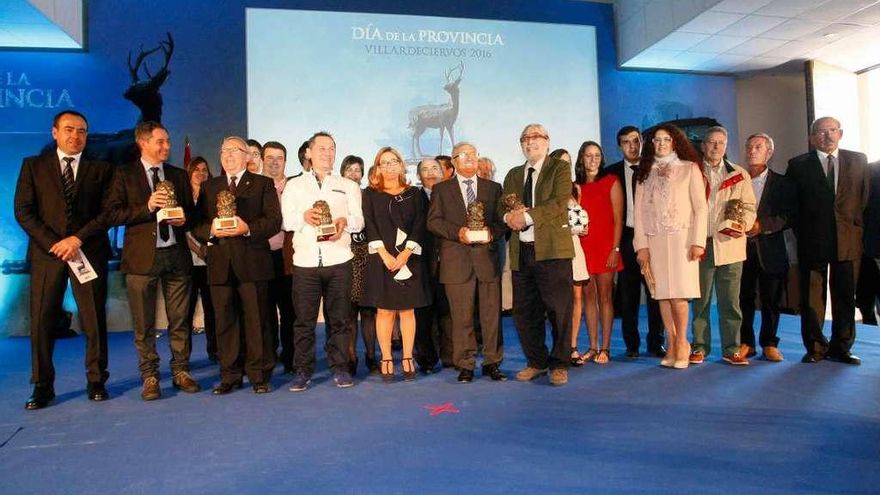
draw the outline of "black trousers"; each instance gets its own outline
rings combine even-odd
[[[640,301],[643,288],[646,295],[646,301],[648,321],[647,348],[649,352],[659,351],[664,342],[664,328],[658,302],[651,297],[645,280],[641,273],[633,246],[634,229],[624,226],[620,246],[624,269],[618,275],[615,298],[621,319],[623,337],[627,350],[638,351],[641,343],[640,335],[638,326]]]
[[[439,361],[445,366],[453,366],[453,353],[452,322],[448,300],[443,286],[434,278],[432,287],[433,299],[433,304],[415,309],[416,327],[414,356],[420,368],[433,369]]]
[[[880,301],[880,257],[876,258],[870,255],[863,255],[858,280],[856,294],[856,303],[863,317],[863,323],[868,324],[877,325],[877,319],[876,310],[877,306]]]
[[[107,371],[108,361],[106,315],[107,281],[107,261],[94,257],[89,259],[99,278],[81,285],[70,271],[67,263],[56,259],[41,259],[31,263],[30,306],[31,325],[30,330],[32,366],[31,384],[54,385],[55,369],[53,364],[54,334],[56,324],[62,316],[64,296],[69,279],[77,306],[81,325],[86,339],[86,350],[85,361],[86,375],[89,382],[105,382],[110,375]]]
[[[213,356],[217,356],[217,345],[215,319],[213,306],[208,283],[207,282],[207,267],[203,265],[194,265],[192,269],[192,276],[191,295],[188,316],[189,320],[193,321],[196,305],[198,300],[198,296],[201,296],[204,319],[204,326],[206,341],[206,351],[209,357]]]
[[[269,281],[270,317],[269,321],[273,340],[273,349],[277,351],[280,343],[281,351],[279,359],[286,369],[292,368],[294,351],[293,330],[295,319],[295,312],[293,304],[292,283],[292,275],[284,275],[283,249],[272,251],[275,278]]]
[[[241,282],[231,273],[229,281],[221,285],[211,285],[210,289],[216,318],[218,351],[222,381],[227,383],[239,380],[244,372],[252,384],[259,384],[269,382],[274,365],[274,352],[269,324],[268,285],[267,281]],[[242,339],[245,345],[244,362],[242,367],[241,351]]]
[[[329,367],[334,371],[348,371],[348,356],[350,300],[352,279],[352,262],[348,261],[337,265],[317,267],[305,267],[293,266],[293,296],[296,318],[294,326],[294,357],[293,364],[295,371],[311,376],[316,368],[316,339],[315,330],[319,306],[322,298],[324,303],[325,331],[327,335],[325,349]]]
[[[854,261],[831,261],[833,262],[811,265],[802,263],[800,276],[801,302],[801,330],[803,342],[807,352],[822,353],[838,353],[849,352],[855,340],[855,295],[856,277],[859,263]],[[827,340],[822,332],[824,323],[827,294],[826,287],[830,287],[831,304],[833,319],[831,327],[831,339]]]
[[[760,301],[761,309],[761,324],[758,342],[762,348],[769,347],[778,347],[779,339],[777,334],[784,283],[787,278],[787,270],[780,273],[768,273],[761,268],[756,247],[751,241],[747,245],[747,257],[743,264],[740,291],[740,306],[742,314],[742,321],[740,331],[740,343],[756,348],[754,325],[754,318],[756,310],[756,298]]]
[[[514,304],[513,309],[513,318],[524,354],[530,367],[542,369],[547,368],[567,368],[569,364],[572,316],[573,278],[571,259],[559,259],[536,261],[533,243],[520,243],[520,255],[519,270],[512,272]],[[553,345],[549,352],[546,345],[545,315],[550,321]]]

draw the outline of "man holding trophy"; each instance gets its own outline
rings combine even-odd
[[[701,363],[711,350],[711,338],[710,315],[713,287],[718,296],[718,311],[723,360],[732,365],[748,365],[748,359],[740,351],[740,330],[742,316],[739,299],[743,262],[746,258],[746,233],[751,229],[756,217],[756,202],[750,176],[743,168],[726,160],[727,132],[723,127],[712,127],[707,130],[702,146],[704,157],[704,174],[709,185],[708,239],[706,245],[705,256],[699,266],[701,298],[693,300],[693,349],[689,361],[692,365]]]
[[[459,142],[453,149],[452,159],[456,172],[452,179],[438,183],[434,188],[427,219],[428,229],[440,239],[439,281],[444,285],[449,304],[453,326],[453,361],[459,371],[458,382],[469,383],[473,380],[477,347],[474,331],[474,297],[479,297],[479,315],[483,338],[482,374],[496,381],[505,381],[506,377],[499,367],[503,357],[503,350],[500,334],[500,270],[495,240],[505,233],[507,227],[496,212],[501,198],[501,188],[498,183],[477,177],[478,153],[473,145]]]
[[[165,302],[171,358],[172,382],[175,387],[189,393],[199,392],[200,386],[189,373],[191,323],[188,317],[192,264],[185,239],[185,223],[190,219],[193,208],[189,183],[186,172],[167,163],[171,145],[166,129],[156,122],[140,122],[135,129],[135,139],[141,156],[138,161],[122,166],[116,172],[106,205],[112,224],[126,226],[120,268],[125,274],[134,331],[134,339],[139,358],[139,371],[143,381],[142,400],[160,399],[159,370],[160,359],[156,349],[155,319],[157,288],[161,289]]]

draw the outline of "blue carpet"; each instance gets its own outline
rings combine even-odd
[[[554,389],[545,378],[532,383],[494,383],[480,377],[471,385],[456,385],[452,369],[411,383],[383,384],[378,376],[364,377],[362,368],[354,389],[335,389],[322,361],[310,391],[297,394],[286,391],[290,377],[279,373],[273,379],[274,393],[258,396],[246,388],[224,397],[213,397],[208,389],[218,381],[218,369],[206,360],[203,336],[194,338],[194,375],[205,390],[195,396],[177,392],[169,385],[167,339],[159,340],[163,358],[162,401],[141,402],[136,356],[130,333],[110,335],[110,402],[90,403],[84,394],[83,338],[59,341],[56,348],[57,383],[55,405],[33,413],[22,409],[29,392],[29,341],[25,338],[0,339],[0,413],[0,494],[39,493],[160,494],[327,493],[750,493],[878,493],[880,478],[880,341],[876,327],[860,326],[854,352],[864,359],[860,368],[829,362],[802,366],[798,318],[783,315],[780,332],[785,363],[753,360],[748,368],[727,366],[714,354],[702,365],[683,371],[662,369],[655,358],[625,359],[616,320],[612,362],[605,367],[593,364],[571,371],[569,385]],[[506,358],[503,367],[511,375],[525,363],[509,317],[504,319]]]

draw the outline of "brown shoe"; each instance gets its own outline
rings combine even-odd
[[[547,368],[541,369],[529,367],[526,367],[518,372],[516,375],[516,381],[530,381],[534,379],[547,373]]]
[[[747,358],[753,357],[757,355],[756,349],[753,347],[746,344],[741,344],[739,354]]]
[[[200,385],[195,381],[189,373],[185,371],[182,371],[173,376],[173,385],[174,387],[187,393],[198,393],[201,389]]]
[[[771,346],[763,347],[763,358],[768,361],[775,362],[780,362],[784,360],[783,354],[775,347]]]
[[[749,364],[748,360],[742,355],[737,352],[731,354],[725,355],[722,359],[729,364],[737,366],[741,366]]]
[[[149,401],[158,399],[161,397],[161,393],[158,380],[156,377],[149,377],[144,380],[143,388],[141,396],[144,401]]]
[[[568,381],[568,373],[567,369],[560,368],[550,370],[550,376],[549,378],[551,385],[558,386],[565,385]]]
[[[698,350],[691,353],[688,360],[690,364],[703,364],[705,357],[703,351]]]

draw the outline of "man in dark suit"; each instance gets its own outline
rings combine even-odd
[[[15,218],[29,237],[28,253],[31,269],[30,304],[33,393],[25,405],[28,410],[43,408],[54,399],[55,371],[52,360],[54,346],[53,331],[62,314],[64,293],[70,279],[86,341],[87,392],[90,400],[101,401],[109,397],[105,387],[108,359],[105,303],[107,294],[107,264],[110,254],[107,219],[103,215],[102,202],[112,180],[113,171],[109,163],[90,160],[83,156],[88,130],[85,115],[67,109],[57,114],[53,122],[52,135],[57,145],[56,150],[24,159],[16,188],[14,202]],[[67,263],[79,259],[81,251],[98,277],[82,284]]]
[[[184,225],[193,212],[192,194],[186,172],[167,163],[170,150],[170,140],[166,129],[156,122],[146,121],[138,124],[135,129],[135,140],[141,155],[138,161],[124,165],[116,172],[106,205],[112,224],[126,226],[120,270],[125,274],[134,331],[134,340],[139,359],[139,370],[143,384],[141,398],[146,401],[160,399],[159,372],[160,358],[156,350],[156,336],[155,323],[157,288],[161,287],[165,302],[171,358],[172,384],[187,393],[197,393],[201,388],[189,373],[189,362],[191,351],[191,323],[188,313],[190,301],[192,262],[186,242]],[[158,186],[162,180],[172,184],[177,206],[183,209],[183,216],[170,219],[162,219],[158,216],[169,201],[168,192]]]
[[[244,139],[236,136],[224,138],[220,151],[221,162],[225,175],[211,179],[203,185],[198,202],[199,223],[193,232],[197,239],[208,244],[206,258],[208,277],[215,314],[221,382],[212,392],[216,395],[227,394],[242,386],[242,372],[246,373],[255,393],[267,393],[271,391],[270,380],[275,358],[271,332],[268,290],[268,281],[275,277],[268,239],[281,229],[281,217],[279,201],[271,179],[247,171],[248,149]],[[218,217],[217,198],[222,191],[231,192],[234,196],[236,226],[224,227],[215,225],[214,219]],[[244,333],[246,355],[243,370],[239,358],[242,329]]]
[[[756,296],[761,302],[761,326],[759,339],[764,360],[778,362],[784,359],[778,348],[779,339],[777,335],[782,294],[788,268],[788,260],[783,232],[790,227],[791,210],[794,206],[794,194],[787,178],[771,170],[768,165],[774,151],[774,142],[769,135],[761,133],[748,137],[745,147],[745,156],[757,204],[757,216],[752,228],[747,233],[747,257],[743,264],[739,297],[742,314],[742,322],[740,328],[741,356],[750,357],[755,354],[755,342],[754,321]]]
[[[437,184],[434,188],[426,225],[440,242],[440,263],[439,280],[445,289],[452,317],[453,360],[460,373],[458,377],[459,383],[469,383],[473,380],[477,349],[477,343],[474,330],[474,300],[479,295],[479,316],[483,339],[483,352],[482,373],[495,381],[505,381],[506,377],[499,367],[504,355],[500,337],[500,271],[494,240],[505,233],[506,227],[497,212],[501,194],[500,184],[476,176],[478,153],[470,143],[459,143],[453,147],[453,161],[456,172],[451,179]],[[478,202],[482,203],[487,240],[472,242],[468,236],[467,208]]]
[[[568,203],[572,189],[571,168],[568,163],[548,156],[549,135],[542,124],[528,124],[522,132],[519,140],[527,162],[510,170],[505,178],[503,191],[505,195],[516,194],[525,206],[508,212],[502,201],[497,209],[512,232],[509,244],[509,252],[514,294],[513,317],[524,353],[527,359],[527,366],[515,375],[518,381],[530,381],[550,371],[550,383],[558,386],[567,383],[571,340],[573,277],[571,260],[574,256],[574,247],[568,222]],[[553,342],[552,350],[548,351],[545,341],[545,316],[550,319]]]
[[[639,357],[640,339],[638,324],[638,316],[643,286],[647,295],[647,283],[642,275],[633,246],[634,229],[633,204],[637,182],[633,179],[634,173],[638,166],[641,152],[642,141],[639,129],[633,126],[625,126],[618,131],[617,136],[618,145],[624,159],[609,166],[608,171],[616,175],[623,186],[625,197],[623,213],[625,221],[620,244],[624,268],[618,275],[618,283],[616,289],[616,298],[621,318],[623,339],[626,345],[626,355],[631,358]],[[650,297],[646,297],[648,323],[647,352],[657,357],[664,357],[666,353],[663,343],[664,339],[664,330],[658,302]]]
[[[880,299],[880,161],[869,164],[871,188],[868,205],[864,214],[864,249],[858,281],[856,298],[858,307],[862,315],[862,322],[865,324],[878,325],[877,317],[875,310]]]
[[[826,358],[850,364],[860,364],[860,359],[850,353],[855,337],[855,284],[862,252],[863,214],[869,195],[869,178],[866,156],[861,153],[839,149],[838,144],[843,135],[840,122],[832,117],[822,117],[813,122],[810,129],[810,143],[816,149],[790,160],[786,175],[791,179],[797,194],[797,219],[794,225],[797,238],[801,281],[801,331],[806,353],[801,362],[814,363]],[[825,314],[826,296],[825,288],[829,280],[829,270],[831,301],[833,317],[830,342],[822,333]]]

